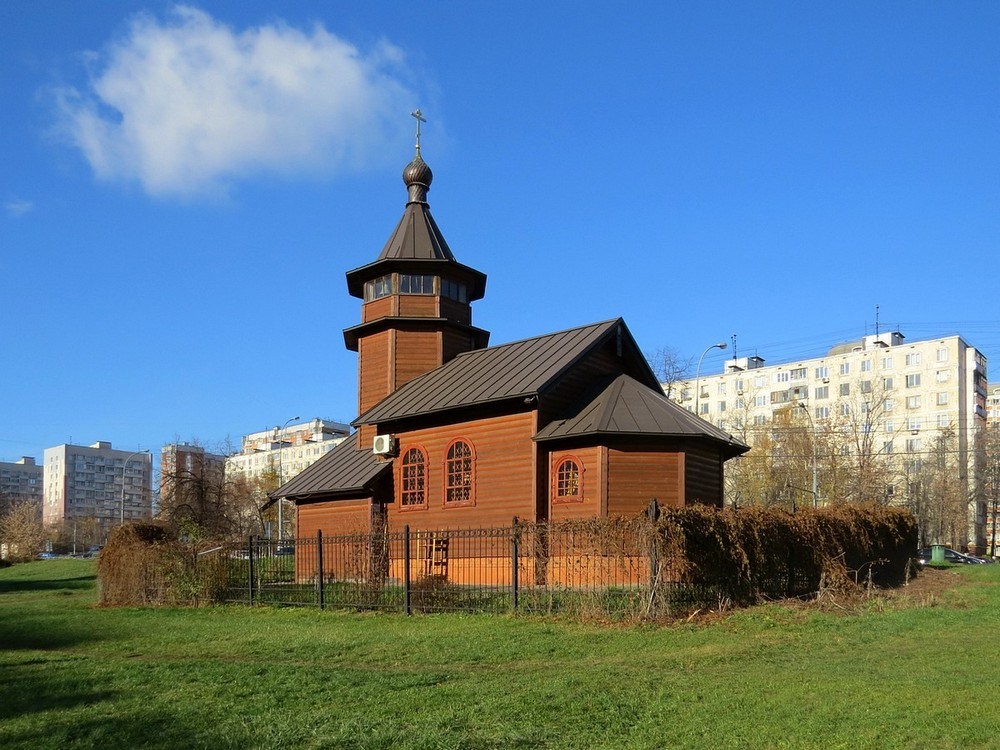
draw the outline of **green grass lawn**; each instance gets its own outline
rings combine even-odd
[[[775,605],[754,608],[708,624],[616,627],[498,616],[361,614],[231,606],[193,610],[96,608],[92,562],[54,559],[0,570],[0,748],[591,748],[959,748],[996,746],[1000,729],[991,680],[995,673],[1000,615],[1000,565],[931,573],[964,583],[942,594],[916,596],[924,606],[906,608],[893,600],[875,600],[849,615]]]

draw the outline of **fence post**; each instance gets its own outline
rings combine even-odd
[[[320,609],[324,609],[324,575],[323,552],[323,540],[322,529],[317,530],[317,576],[318,598],[318,605]]]
[[[254,536],[250,535],[248,542],[248,560],[249,564],[248,587],[249,602],[250,606],[254,606],[255,576],[254,543]]]
[[[512,531],[511,558],[512,592],[512,610],[516,612],[518,607],[519,585],[519,572],[518,568],[519,554],[519,541],[520,531],[518,527],[518,516],[513,516]]]
[[[406,615],[412,615],[411,604],[411,589],[410,540],[410,528],[407,523],[404,527],[404,610]]]
[[[656,528],[656,523],[660,515],[660,509],[656,498],[652,498],[647,508],[646,515],[649,522],[649,537],[650,589],[647,612],[651,612],[653,607],[657,589],[657,581],[659,574],[659,567]]]

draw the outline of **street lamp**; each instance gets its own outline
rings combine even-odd
[[[816,425],[807,405],[801,401],[797,403],[804,411],[810,423],[812,430],[812,485],[813,505],[814,509],[818,507],[818,484],[817,461],[817,440]]]
[[[284,443],[283,434],[285,429],[290,423],[299,419],[297,415],[286,421],[278,433],[278,456],[279,460],[278,475],[278,486],[280,487],[283,483],[283,441]],[[278,542],[280,543],[283,538],[283,499],[279,498],[277,503],[278,507]]]
[[[700,416],[699,408],[700,394],[700,371],[704,357],[711,350],[717,348],[724,351],[727,347],[727,343],[721,342],[712,345],[706,348],[699,359],[699,360],[696,372],[696,393],[695,414]]]
[[[123,465],[122,487],[121,496],[120,519],[120,525],[124,525],[125,521],[125,494],[127,466],[130,460],[136,456],[150,453],[148,449],[135,452],[127,457]]]

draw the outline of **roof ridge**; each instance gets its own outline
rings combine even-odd
[[[478,349],[460,353],[453,359],[458,359],[472,355],[479,354],[487,349],[493,351],[507,347],[531,342],[552,337],[559,336],[589,328],[594,328],[615,323],[624,322],[620,317],[605,320],[573,327],[558,331],[551,332],[508,342],[500,344],[493,344],[483,349]]]
[[[621,397],[625,383],[625,379],[629,377],[626,373],[622,372],[617,376],[606,386],[602,390],[608,391],[608,398],[598,421],[598,425],[602,428],[606,429],[609,421],[613,415],[618,402]]]

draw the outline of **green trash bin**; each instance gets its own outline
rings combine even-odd
[[[932,545],[932,552],[931,563],[937,565],[942,565],[946,563],[945,552],[945,545]]]

